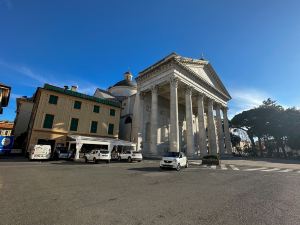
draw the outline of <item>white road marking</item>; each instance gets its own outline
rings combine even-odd
[[[223,170],[227,170],[228,168],[224,165],[226,164],[221,164],[221,169]]]
[[[237,167],[233,165],[229,165],[232,169],[233,170],[239,170],[239,168],[237,168]]]
[[[278,168],[274,168],[270,169],[261,170],[259,171],[268,172],[277,171],[281,169]]]
[[[211,165],[210,168],[212,169],[216,169],[216,165]]]
[[[297,171],[297,173],[300,173],[300,171]]]
[[[201,165],[201,163],[197,162],[191,162],[193,161],[189,162],[189,164],[194,165]]]
[[[290,172],[294,170],[290,169],[286,169],[284,170],[280,170],[276,172]]]
[[[268,169],[266,167],[262,167],[260,168],[252,168],[246,169],[243,171],[254,171]]]

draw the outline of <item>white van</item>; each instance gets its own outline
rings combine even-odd
[[[49,145],[34,145],[30,152],[29,157],[30,160],[35,160],[33,159],[42,160],[46,160],[50,159],[51,155],[51,146]]]

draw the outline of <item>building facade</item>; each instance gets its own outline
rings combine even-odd
[[[191,158],[212,154],[221,154],[231,153],[231,145],[228,121],[227,116],[227,102],[232,98],[209,62],[203,59],[193,59],[180,56],[173,53],[141,72],[136,79],[137,83],[137,91],[134,102],[132,131],[133,141],[137,142],[138,149],[142,150],[144,155],[152,157],[160,156],[167,151],[177,152],[180,151],[186,152],[187,156]]]
[[[53,149],[58,146],[68,146],[68,136],[73,135],[79,135],[93,137],[106,137],[117,138],[119,130],[120,106],[119,102],[78,93],[75,86],[71,89],[58,87],[47,84],[45,84],[43,88],[38,88],[34,96],[33,101],[34,103],[28,128],[28,132],[27,151],[35,144],[50,144]]]
[[[8,86],[1,83],[0,84],[0,114],[4,113],[3,112],[3,107],[7,107],[9,102],[10,95],[11,89],[12,88]]]
[[[24,96],[25,97],[17,98],[16,101],[17,105],[16,110],[16,115],[14,123],[14,134],[16,140],[20,135],[21,135],[27,132],[28,127],[32,111],[34,103],[32,98],[28,98]]]
[[[14,128],[14,123],[7,121],[0,121],[0,136],[12,136],[13,126]]]

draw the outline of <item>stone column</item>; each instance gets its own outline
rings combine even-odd
[[[201,157],[207,155],[207,140],[205,124],[204,117],[204,96],[201,94],[199,94],[198,97],[198,120],[199,138],[199,144]]]
[[[208,104],[208,131],[209,149],[209,153],[215,155],[216,155],[218,150],[217,149],[216,131],[215,126],[214,118],[213,107],[213,103],[214,103],[212,99],[209,99]]]
[[[223,114],[224,128],[225,138],[226,152],[227,154],[231,154],[232,152],[231,138],[230,137],[229,126],[227,114],[227,109],[225,106],[223,109],[222,107]]]
[[[142,150],[142,143],[145,139],[144,124],[144,101],[145,93],[140,93],[140,100],[139,98],[140,103],[138,113],[139,113],[138,130],[138,146],[139,146],[138,150]]]
[[[151,102],[151,132],[150,151],[150,155],[156,155],[157,153],[157,130],[158,112],[158,85],[157,87],[156,85],[151,88],[152,97]]]
[[[178,98],[177,94],[178,82],[178,78],[174,77],[172,77],[170,81],[170,134],[169,143],[171,152],[179,152],[179,138],[178,119]]]
[[[193,157],[195,152],[194,145],[194,136],[193,125],[193,121],[192,102],[192,89],[191,87],[187,87],[185,93],[185,97],[186,115],[186,120],[187,128],[186,126],[187,138],[187,151],[186,153],[188,157]]]
[[[216,120],[218,141],[218,145],[219,153],[220,155],[224,154],[224,136],[222,122],[220,110],[220,106],[218,103],[216,106]]]
[[[140,132],[140,121],[142,120],[140,111],[141,112],[140,108],[141,100],[140,101],[141,96],[141,92],[138,90],[135,96],[135,98],[133,112],[132,124],[131,135],[133,139],[133,143],[134,142],[138,145],[136,146],[138,150],[141,150],[141,147],[142,135]]]

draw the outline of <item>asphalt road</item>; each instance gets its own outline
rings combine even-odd
[[[224,225],[245,224],[262,224],[279,225],[288,224],[295,225],[300,224],[300,173],[286,173],[234,170],[203,169],[196,165],[178,172],[169,170],[161,171],[158,167],[158,161],[145,161],[141,163],[132,163],[91,164],[63,162],[8,162],[0,161],[0,224],[9,225],[26,224],[30,225],[57,224],[61,225],[112,224],[181,224],[220,224]]]

